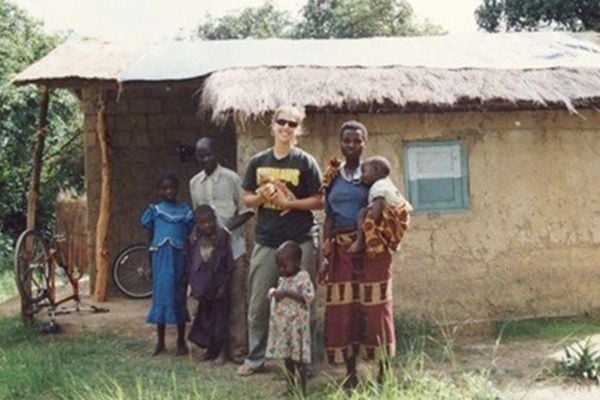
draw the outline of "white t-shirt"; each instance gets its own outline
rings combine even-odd
[[[383,197],[387,206],[393,208],[394,208],[401,204],[405,203],[409,208],[412,208],[393,182],[388,176],[375,182],[371,187],[369,191],[369,195],[368,200],[370,206],[375,198]]]

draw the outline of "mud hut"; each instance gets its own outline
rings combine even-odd
[[[281,103],[306,106],[308,135],[299,143],[323,163],[338,151],[338,128],[346,119],[359,119],[371,131],[366,155],[383,154],[394,166],[392,177],[416,207],[413,223],[402,252],[395,256],[394,296],[397,313],[450,322],[581,314],[600,311],[600,281],[597,277],[600,260],[600,201],[600,112],[600,47],[588,39],[560,33],[522,33],[512,34],[345,40],[259,40],[120,44],[89,41],[64,44],[17,76],[14,83],[71,88],[79,96],[85,116],[84,142],[90,238],[89,264],[98,264],[94,247],[106,234],[106,259],[110,261],[121,248],[145,239],[138,222],[141,210],[153,197],[155,178],[161,170],[175,171],[184,183],[198,170],[185,148],[202,135],[216,135],[224,164],[243,172],[250,155],[270,145],[268,122],[270,114]],[[98,234],[98,216],[103,192],[110,220],[105,231]],[[102,189],[102,164],[111,168]]]

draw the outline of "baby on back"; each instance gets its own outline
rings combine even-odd
[[[397,250],[403,235],[408,225],[411,206],[389,177],[391,170],[389,161],[381,156],[374,156],[364,161],[361,165],[361,182],[369,187],[368,206],[360,210],[357,223],[358,229],[357,238],[348,249],[349,253],[354,254],[366,251],[368,256],[372,256],[384,250],[391,251]]]

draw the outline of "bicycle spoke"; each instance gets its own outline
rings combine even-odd
[[[122,292],[131,297],[138,298],[148,297],[152,291],[152,282],[148,264],[149,256],[146,245],[136,245],[124,250],[117,258],[113,266],[113,277],[117,286]]]

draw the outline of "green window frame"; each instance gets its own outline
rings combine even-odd
[[[405,182],[408,198],[416,212],[460,212],[469,209],[469,195],[468,164],[467,153],[465,144],[459,141],[415,141],[406,143],[404,147]]]

